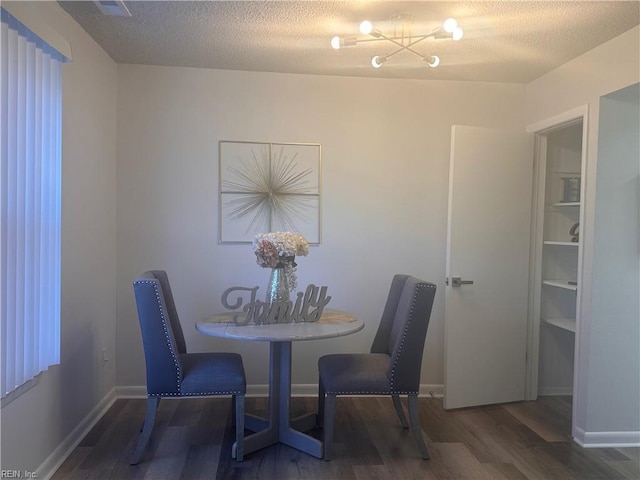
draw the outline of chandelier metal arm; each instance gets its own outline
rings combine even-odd
[[[400,46],[399,48],[391,53],[384,56],[384,58],[388,59],[403,51],[404,50],[406,50],[421,58],[423,57],[423,55],[407,46]]]
[[[405,50],[415,55],[432,68],[438,67],[441,59],[435,55],[423,55],[412,47],[429,38],[434,40],[447,39],[459,40],[463,37],[463,32],[461,28],[457,26],[456,20],[452,18],[448,18],[440,27],[433,29],[430,33],[422,35],[412,35],[410,30],[407,31],[408,35],[405,35],[405,30],[404,25],[398,37],[396,30],[393,36],[386,36],[380,30],[373,28],[371,22],[367,20],[363,21],[360,25],[360,32],[371,36],[373,38],[358,39],[355,37],[340,37],[336,36],[331,39],[331,46],[335,49],[339,49],[344,46],[353,46],[359,43],[370,42],[386,41],[396,45],[398,49],[383,57],[378,55],[374,56],[371,60],[372,67],[378,68],[390,58]]]
[[[392,57],[406,49],[405,47],[401,47],[391,53],[384,56],[385,59],[388,59]],[[415,51],[409,50],[410,51],[414,53],[416,53]]]
[[[377,37],[360,39],[356,39],[357,43],[372,42],[388,40],[389,41],[407,40],[418,39],[413,44],[428,38],[432,38],[436,40],[448,38],[448,39],[452,38],[451,34],[446,33],[448,32],[441,33],[439,29],[438,29],[433,32],[425,35],[398,36],[388,37],[383,34]]]
[[[400,37],[401,40],[412,38],[419,38],[412,42],[411,42],[406,45],[400,41],[397,40],[398,37],[387,37],[381,33],[380,38],[382,40],[386,40],[400,47],[398,50],[386,56],[387,59],[403,50],[406,50],[421,58],[424,56],[422,54],[416,51],[411,48],[418,43],[430,37],[431,35],[420,36],[406,37]]]

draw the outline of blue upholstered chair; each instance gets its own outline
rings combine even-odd
[[[409,428],[399,395],[407,395],[410,424],[423,459],[430,459],[421,433],[417,401],[419,389],[421,365],[426,336],[436,289],[435,285],[407,275],[394,275],[380,324],[369,353],[334,354],[323,356],[318,361],[319,377],[318,422],[324,429],[324,458],[329,461],[333,437],[336,399],[337,395],[390,395],[403,427]]]
[[[236,442],[236,460],[243,461],[244,417],[244,401],[246,390],[246,381],[241,355],[233,353],[187,353],[185,341],[166,272],[158,270],[146,272],[132,283],[135,295],[145,354],[147,387],[147,412],[137,447],[129,461],[133,465],[139,462],[151,435],[159,402],[164,397],[191,397],[225,395],[231,395],[235,414]]]

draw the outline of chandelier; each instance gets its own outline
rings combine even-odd
[[[411,18],[405,15],[399,15],[393,18],[402,25],[396,27],[392,36],[387,36],[379,30],[374,28],[371,22],[365,19],[360,25],[360,32],[365,35],[369,35],[369,38],[359,39],[355,37],[342,37],[336,36],[331,39],[331,46],[335,49],[357,45],[357,43],[386,41],[396,46],[395,50],[385,55],[376,55],[371,58],[371,65],[375,68],[380,68],[387,60],[403,51],[409,52],[419,58],[422,63],[434,68],[440,64],[440,59],[437,55],[423,54],[414,49],[417,44],[429,38],[437,40],[442,39],[452,39],[456,41],[462,39],[463,31],[458,25],[456,19],[448,18],[443,24],[427,34],[416,35],[412,34],[409,22]]]

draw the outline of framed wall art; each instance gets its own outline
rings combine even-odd
[[[277,231],[292,231],[302,233],[310,244],[319,244],[321,239],[321,148],[320,144],[229,141],[219,141],[219,243],[250,243],[256,234]]]

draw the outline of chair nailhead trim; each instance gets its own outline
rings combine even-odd
[[[155,397],[178,396],[195,396],[218,395],[240,395],[246,393],[242,391],[213,391],[211,392],[207,392],[185,393],[174,393],[176,392],[168,393],[158,393],[148,394],[149,397]]]
[[[136,284],[149,284],[153,285],[156,297],[156,299],[162,322],[163,329],[168,346],[171,353],[176,371],[176,381],[178,389],[178,393],[164,394],[167,396],[181,396],[181,373],[180,364],[175,353],[168,330],[167,321],[163,311],[160,293],[158,286],[158,280],[149,280],[147,281],[137,281]]]
[[[422,283],[416,284],[416,291],[413,298],[410,310],[409,317],[406,327],[403,332],[403,334],[398,352],[398,354],[394,360],[394,363],[391,370],[390,386],[393,393],[405,393],[403,392],[397,392],[393,389],[395,372],[397,365],[397,358],[403,350],[404,344],[409,326],[413,319],[413,315],[417,296],[418,296],[419,289],[426,288],[435,288],[435,286],[433,285]]]
[[[341,391],[337,392],[331,391],[326,391],[325,393],[337,395],[381,395],[400,394],[407,395],[420,393],[416,391],[370,391],[366,392],[358,391]]]

